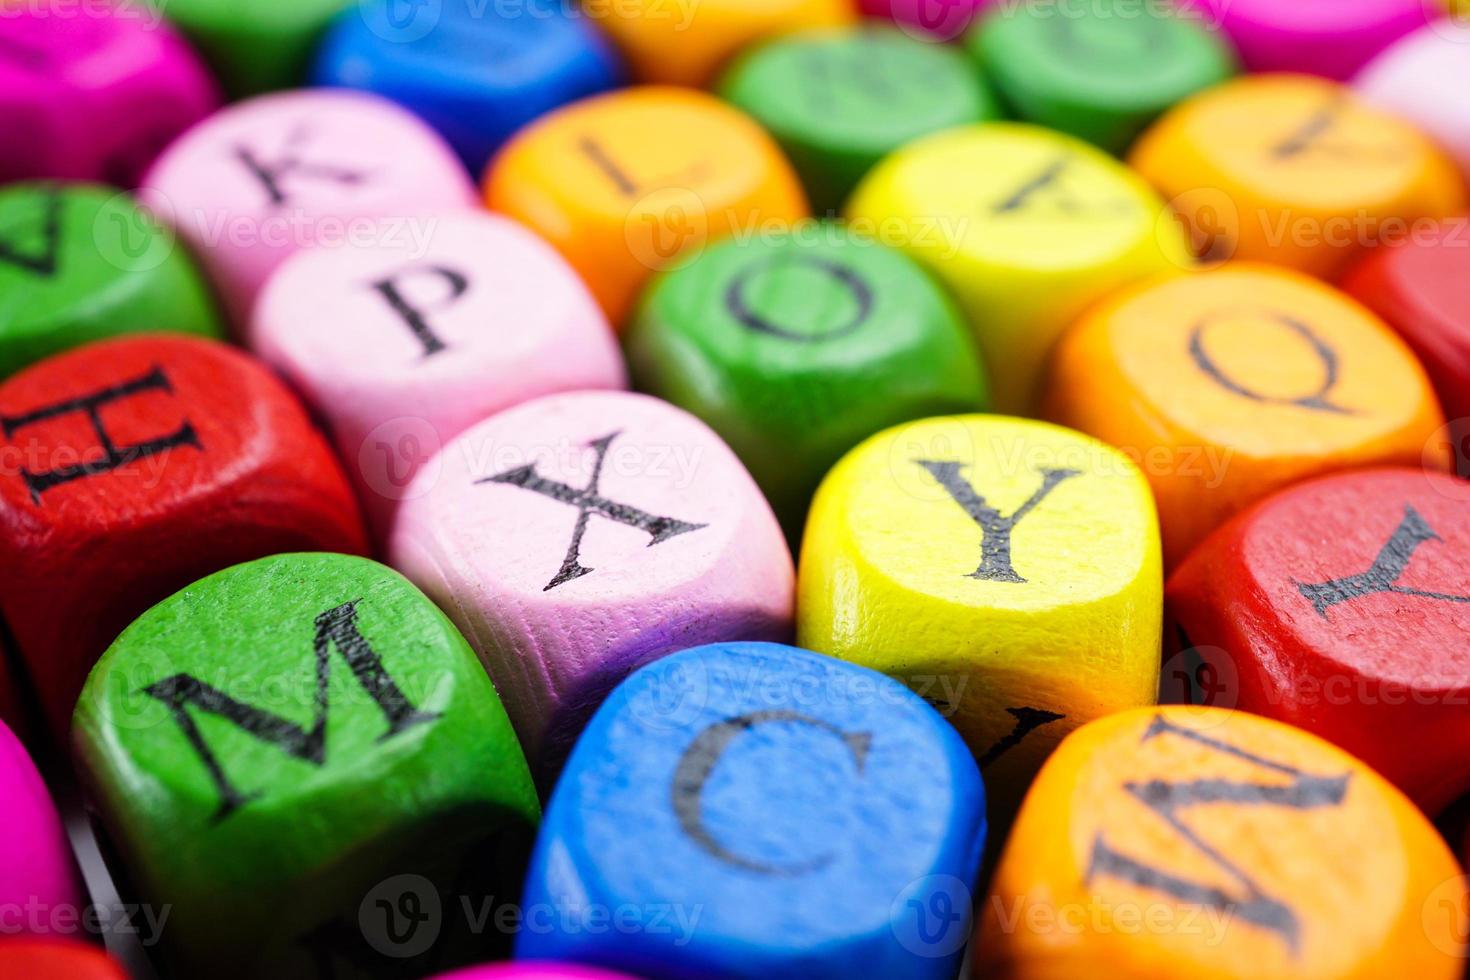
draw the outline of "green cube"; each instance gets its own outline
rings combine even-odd
[[[339,555],[281,555],[227,569],[192,585],[156,606],[126,630],[94,668],[78,706],[73,729],[76,755],[105,839],[140,900],[172,911],[163,933],[163,955],[176,976],[248,977],[382,976],[413,966],[420,974],[492,954],[494,944],[454,919],[489,899],[514,901],[539,809],[528,767],[495,690],[466,641],[427,598],[398,574],[369,560]]]
[[[167,0],[162,11],[196,45],[231,96],[237,98],[303,85],[318,41],[334,16],[355,3],[351,0]],[[414,40],[431,27],[439,4],[404,4],[404,9],[411,14],[402,25],[404,40]]]
[[[38,360],[93,341],[136,332],[175,332],[212,337],[223,337],[223,324],[202,274],[172,232],[136,206],[129,195],[99,186],[81,184],[19,183],[0,189],[0,377],[7,376]]]
[[[909,258],[837,224],[817,222],[780,236],[727,241],[655,282],[648,293],[626,339],[635,386],[687,409],[711,425],[738,454],[768,497],[790,540],[798,542],[809,504],[822,477],[848,450],[869,436],[899,423],[930,416],[983,411],[989,400],[979,355],[961,314],[946,293]]]
[[[1123,153],[1150,122],[1175,103],[1231,77],[1237,69],[1234,51],[1219,31],[1210,31],[1197,14],[1182,13],[1148,0],[1098,0],[1085,4],[1028,3],[1000,5],[971,31],[965,44],[1003,100],[1018,118],[1074,135],[1117,155]]]
[[[914,139],[945,128],[997,118],[997,104],[979,73],[955,48],[921,41],[893,27],[866,26],[816,30],[791,35],[759,47],[736,63],[719,85],[719,94],[758,120],[778,140],[802,178],[814,210],[821,215],[838,209],[863,176],[883,157]]]

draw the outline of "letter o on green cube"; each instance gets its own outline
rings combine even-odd
[[[270,557],[213,574],[158,604],[124,632],[92,671],[78,707],[73,733],[78,762],[105,839],[140,901],[171,909],[161,952],[176,976],[295,977],[380,975],[424,957],[425,970],[486,958],[485,938],[455,933],[461,901],[515,900],[539,809],[529,770],[495,690],[464,638],[426,597],[396,572],[365,559],[324,553]]]
[[[836,224],[812,223],[783,235],[723,243],[657,281],[648,292],[626,340],[635,386],[691,411],[716,430],[739,455],[773,506],[790,540],[798,540],[812,496],[825,473],[850,449],[877,431],[917,418],[983,411],[990,401],[980,356],[961,315],[946,293],[908,257]]]

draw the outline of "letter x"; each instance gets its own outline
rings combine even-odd
[[[1360,574],[1317,584],[1294,583],[1303,596],[1311,602],[1320,617],[1328,618],[1328,612],[1333,606],[1370,595],[1388,593],[1453,603],[1470,604],[1470,596],[1447,594],[1402,587],[1397,584],[1420,546],[1430,541],[1444,541],[1412,506],[1406,506],[1403,520],[1379,553],[1368,570]]]
[[[1011,540],[1013,529],[1059,485],[1068,479],[1082,475],[1081,471],[1072,469],[1042,469],[1043,483],[1036,493],[1009,517],[1003,516],[980,496],[962,475],[963,464],[955,462],[940,462],[916,460],[916,464],[925,469],[982,530],[982,561],[977,570],[967,577],[990,581],[1023,584],[1027,581],[1014,570],[1011,557]]]
[[[669,517],[656,516],[632,506],[611,500],[601,495],[599,489],[600,479],[610,445],[622,432],[614,432],[588,444],[597,455],[589,485],[580,489],[540,476],[534,464],[513,469],[475,482],[510,485],[534,492],[578,509],[578,518],[560,570],[542,591],[548,591],[595,571],[579,562],[581,544],[592,516],[598,516],[642,531],[650,535],[649,548],[678,536],[702,529],[708,525],[689,523]]]

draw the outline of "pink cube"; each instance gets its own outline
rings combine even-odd
[[[953,40],[963,34],[984,9],[993,5],[997,0],[859,0],[859,8],[867,16],[889,18],[917,37]]]
[[[1179,6],[1192,8],[1212,26],[1224,29],[1236,45],[1248,70],[1256,72],[1288,71],[1315,74],[1339,80],[1348,79],[1369,60],[1398,39],[1424,26],[1443,9],[1440,0],[1182,0]]]
[[[272,276],[257,302],[248,338],[251,348],[285,375],[326,420],[381,542],[415,475],[446,442],[491,414],[543,395],[579,389],[622,389],[627,378],[614,334],[598,304],[559,253],[520,224],[488,213],[464,212],[435,219],[422,242],[383,234],[368,243],[305,251],[289,260]]]
[[[85,904],[85,895],[63,825],[44,782],[24,747],[6,726],[0,723],[0,908],[13,910],[6,920],[6,927],[39,934],[74,930]]]
[[[144,4],[106,6],[54,0],[37,0],[0,12],[0,183],[35,178],[101,181],[130,188],[155,157],[176,136],[212,111],[220,102],[216,84],[190,46],[163,22],[159,11]]]
[[[656,398],[621,392],[579,392],[543,397],[492,417],[457,437],[419,477],[399,511],[389,546],[390,561],[444,608],[474,645],[499,690],[538,778],[547,785],[592,711],[624,676],[648,662],[689,647],[727,640],[783,640],[792,632],[794,568],[785,539],[768,504],[737,457],[704,422]]]
[[[1353,84],[1366,101],[1415,123],[1453,156],[1470,182],[1470,73],[1470,28],[1447,19],[1425,27],[1392,45],[1364,68]]]
[[[477,207],[477,194],[468,174],[442,139],[412,114],[377,96],[342,90],[300,90],[260,97],[231,106],[193,128],[168,148],[144,178],[140,198],[164,220],[172,224],[197,253],[239,327],[244,328],[258,290],[280,264],[301,248],[372,240],[388,228],[397,236],[422,236],[438,213]]]
[[[625,974],[585,967],[543,962],[522,962],[518,963],[500,963],[477,967],[438,976],[431,980],[633,980]]]

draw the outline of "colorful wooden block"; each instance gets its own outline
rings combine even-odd
[[[366,12],[378,5],[378,0],[364,0],[358,5],[349,0],[294,0],[288,4],[276,0],[169,0],[160,9],[197,45],[233,96],[240,97],[304,84],[311,56],[332,18],[347,7],[360,7]],[[413,3],[399,9],[400,17],[395,22],[399,36],[423,30],[442,6]]]
[[[1470,487],[1449,475],[1405,468],[1336,475],[1307,483],[1267,499],[1209,538],[1170,579],[1168,595],[1173,618],[1206,660],[1229,658],[1235,707],[1294,724],[1353,752],[1434,815],[1470,789],[1470,656],[1463,656],[1460,639],[1470,627],[1470,519],[1464,509]]]
[[[21,183],[0,188],[0,378],[36,361],[95,340],[143,331],[165,331],[219,338],[224,329],[203,276],[169,231],[125,196],[99,186],[75,184]]]
[[[671,267],[704,243],[733,233],[787,226],[808,214],[799,180],[773,140],[748,117],[711,96],[684,89],[653,87],[632,89],[577,102],[531,124],[508,144],[487,172],[486,195],[490,207],[527,224],[558,248],[592,289],[619,330],[650,273]]]
[[[577,747],[550,803],[525,891],[526,925],[517,942],[518,957],[562,959],[622,969],[650,978],[745,978],[954,977],[969,930],[971,893],[985,841],[985,797],[976,767],[956,733],[925,702],[896,681],[801,650],[764,642],[700,647],[669,657],[632,675],[600,710]],[[661,928],[596,929],[612,910],[630,909],[664,920]]]
[[[1046,416],[1117,446],[1142,463],[1158,502],[1167,565],[1173,569],[1203,537],[1237,513],[1275,491],[1314,475],[1373,465],[1449,466],[1448,452],[1434,438],[1444,419],[1424,371],[1401,340],[1376,316],[1337,290],[1289,269],[1234,263],[1195,276],[1145,284],[1120,293],[1085,316],[1059,345],[1051,372]]]
[[[118,633],[149,606],[202,575],[241,561],[279,552],[317,550],[360,552],[365,546],[359,513],[341,469],[299,403],[268,370],[224,345],[199,339],[158,335],[99,342],[41,362],[0,385],[0,524],[0,604],[54,732],[63,736],[87,672]]]
[[[539,808],[528,769],[496,692],[461,635],[426,597],[396,573],[369,560],[340,555],[280,555],[227,569],[190,586],[151,609],[120,636],[94,669],[78,707],[74,736],[77,757],[100,823],[143,900],[172,910],[161,946],[177,976],[284,977],[407,974],[406,960],[437,967],[452,934],[431,911],[444,893],[451,904],[515,887]]]
[[[493,214],[468,212],[436,219],[431,237],[417,244],[376,241],[364,246],[309,250],[292,258],[271,278],[257,305],[249,338],[251,347],[290,381],[327,423],[376,533],[384,541],[394,512],[417,474],[447,441],[491,414],[532,398],[561,391],[626,387],[625,369],[613,332],[591,294],[555,250],[518,224]]]
[[[1240,259],[1275,263],[1332,280],[1370,245],[1405,234],[1415,222],[1457,214],[1465,205],[1465,189],[1451,160],[1411,125],[1372,108],[1336,82],[1302,76],[1268,75],[1237,79],[1188,100],[1165,115],[1136,143],[1129,162],[1163,194],[1189,229],[1197,255],[1214,260]]]
[[[572,965],[541,962],[517,964],[508,963],[477,967],[437,977],[435,980],[633,980],[626,975],[603,970]]]
[[[966,47],[1018,118],[1074,135],[1113,153],[1123,153],[1154,118],[1187,97],[1226,80],[1236,72],[1235,56],[1227,42],[1196,19],[1167,7],[1130,0],[1099,0],[1074,6],[1026,3],[1001,7],[981,22],[968,38]]]
[[[430,123],[455,149],[470,171],[480,173],[491,155],[511,134],[537,117],[568,102],[616,87],[623,79],[621,60],[601,33],[579,10],[556,0],[528,0],[515,4],[486,5],[475,0],[446,0],[433,22],[415,30],[392,2],[373,3],[346,11],[335,20],[314,57],[312,83],[372,91],[402,104]]]
[[[1431,232],[1419,234],[1397,247],[1376,249],[1343,280],[1344,289],[1383,318],[1408,343],[1427,370],[1447,415],[1453,422],[1470,422],[1470,284],[1463,275],[1465,253],[1470,246],[1470,219],[1456,219]]]
[[[265,96],[234,105],[209,118],[171,146],[146,176],[140,198],[160,216],[171,221],[183,240],[197,253],[238,327],[246,323],[255,295],[270,273],[292,253],[309,246],[336,246],[380,233],[378,219],[392,219],[389,227],[394,241],[417,241],[427,234],[436,213],[474,207],[474,188],[458,160],[441,138],[409,112],[382,98],[365,93],[319,90]]]
[[[856,18],[852,0],[762,0],[756,4],[745,0],[700,0],[696,3],[672,4],[662,0],[629,0],[598,6],[606,14],[598,21],[623,51],[638,82],[695,87],[708,85],[736,54],[759,41],[808,28],[827,27],[850,23]]]
[[[892,425],[929,416],[983,410],[988,402],[987,387],[973,340],[956,306],[917,264],[899,252],[852,235],[839,225],[821,225],[814,236],[797,235],[720,244],[651,288],[626,340],[637,387],[675,403],[707,421],[735,450],[756,479],[793,542],[799,542],[811,498],[825,474],[853,445]]]
[[[61,819],[47,788],[25,748],[6,725],[0,724],[0,800],[4,800],[3,815],[0,819],[0,910],[4,911],[5,940],[0,940],[0,955],[10,935],[18,933],[45,933],[61,927],[61,921],[53,913],[71,911],[71,921],[79,930],[81,910],[88,902]]]
[[[1067,739],[1039,775],[1000,861],[977,938],[974,976],[1002,980],[1098,976],[1145,980],[1210,977],[1222,980],[1294,980],[1305,976],[1359,980],[1387,977],[1457,980],[1465,953],[1464,882],[1454,857],[1427,819],[1369,767],[1332,745],[1282,723],[1224,709],[1170,707],[1129,711],[1093,723]]]
[[[868,17],[885,17],[893,20],[918,39],[954,40],[962,36],[985,9],[994,4],[996,0],[858,0],[859,9]]]
[[[836,212],[859,182],[883,157],[918,138],[950,127],[999,118],[999,107],[981,75],[955,49],[915,39],[894,28],[847,26],[799,33],[774,40],[739,60],[720,81],[719,94],[752,116],[776,137],[798,172],[817,212]]]
[[[1419,29],[1385,50],[1357,75],[1352,86],[1367,103],[1415,124],[1452,155],[1466,179],[1470,181],[1470,107],[1463,99],[1443,97],[1445,92],[1464,92],[1470,87],[1470,22],[1441,21]]]
[[[7,9],[0,19],[0,131],[6,135],[0,155],[0,183],[36,178],[100,181],[130,187],[167,143],[218,107],[217,87],[192,50],[144,4],[92,5],[83,12],[63,0],[41,0]]]
[[[785,639],[790,635],[794,586],[791,557],[773,514],[740,461],[710,429],[689,414],[651,397],[617,392],[581,392],[538,398],[474,426],[446,445],[436,471],[421,473],[399,511],[389,550],[391,561],[447,610],[470,639],[500,690],[537,777],[548,783],[593,710],[627,674],[652,660],[693,644],[745,639]]]
[[[1027,125],[995,123],[958,128],[919,140],[887,158],[861,184],[846,209],[853,229],[898,246],[930,269],[962,303],[990,366],[995,402],[1000,412],[1034,414],[1044,363],[1057,336],[1085,309],[1120,287],[1165,271],[1189,266],[1184,234],[1164,218],[1164,205],[1139,178],[1094,147],[1073,138]]]
[[[1158,689],[1163,587],[1157,521],[1145,477],[1124,456],[1093,439],[1044,423],[988,415],[925,420],[883,432],[857,447],[832,471],[814,500],[801,555],[797,611],[799,645],[881,671],[906,682],[940,709],[962,734],[986,774],[994,821],[1012,809],[1042,761],[1066,732],[1110,712],[1153,703]]]
[[[1230,37],[1251,72],[1303,72],[1340,80],[1347,79],[1384,48],[1438,16],[1444,5],[1443,0],[1293,0],[1289,4],[1271,0],[1185,0],[1185,5]]]
[[[84,943],[47,940],[15,939],[6,938],[0,945],[0,980],[128,980],[128,976],[122,968],[104,952]]]

